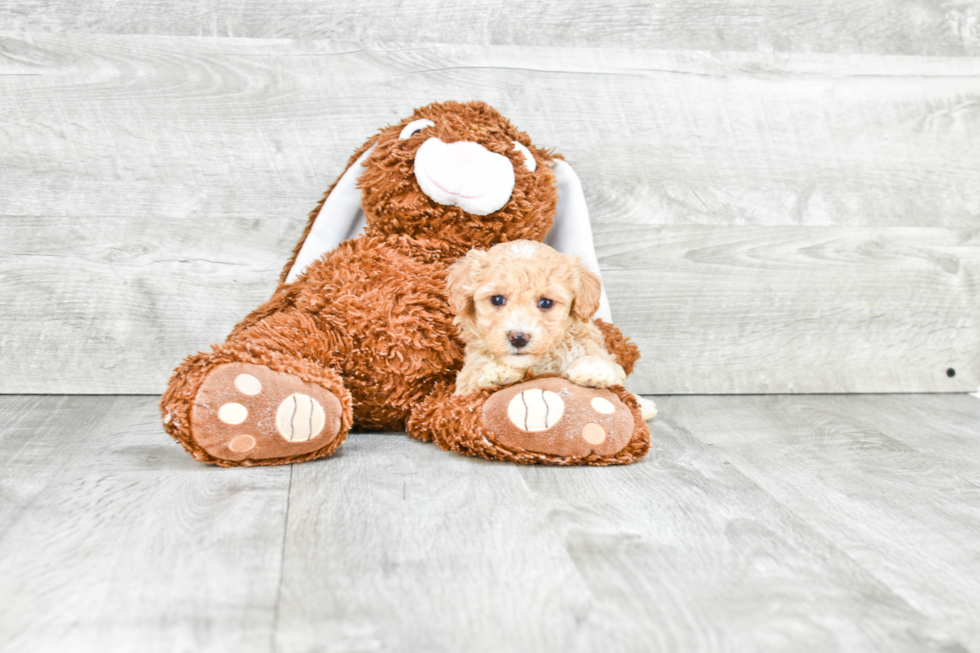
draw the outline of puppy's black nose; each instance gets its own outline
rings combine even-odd
[[[530,339],[530,336],[524,333],[520,332],[512,332],[508,334],[509,340],[512,345],[517,348],[522,348],[527,345]]]

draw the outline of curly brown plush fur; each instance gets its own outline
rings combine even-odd
[[[489,397],[500,390],[484,389],[465,395],[452,395],[453,387],[440,384],[418,408],[407,426],[409,436],[425,441],[434,441],[442,449],[468,455],[523,464],[574,465],[602,466],[635,462],[646,455],[650,447],[650,435],[634,395],[620,385],[609,389],[628,408],[633,419],[633,430],[625,436],[626,446],[611,455],[600,455],[593,452],[583,455],[557,454],[530,450],[524,447],[502,445],[494,441],[496,437],[486,426],[482,411]],[[546,375],[537,379],[560,378],[556,375]]]
[[[558,200],[550,165],[556,155],[536,147],[494,109],[482,103],[444,103],[425,106],[400,123],[384,128],[354,153],[348,168],[372,146],[359,182],[367,225],[365,233],[344,243],[315,262],[293,283],[284,282],[329,192],[314,210],[271,299],[242,321],[223,344],[187,358],[175,372],[159,405],[166,430],[198,460],[224,466],[283,464],[330,455],[342,443],[352,425],[367,429],[407,429],[413,437],[435,441],[444,448],[494,459],[557,464],[615,464],[634,460],[646,453],[650,438],[631,395],[621,388],[612,388],[634,420],[628,446],[614,455],[563,456],[559,453],[527,453],[497,443],[477,414],[491,392],[450,398],[453,380],[463,361],[463,346],[454,333],[445,290],[447,267],[467,251],[517,239],[542,240],[551,227]],[[435,136],[447,144],[467,139],[511,160],[516,179],[510,200],[499,210],[483,217],[437,203],[421,190],[413,174],[414,155],[426,139]],[[628,373],[638,355],[636,348],[613,326],[597,321],[610,349]],[[421,135],[399,139],[403,126],[422,117],[436,122]],[[222,386],[214,387],[218,369],[237,362],[249,365]],[[530,171],[512,141],[523,143],[538,164]],[[323,390],[338,398],[339,421],[333,421]],[[236,440],[247,445],[230,444],[214,434],[220,430],[241,432]],[[296,455],[281,455],[292,446],[298,449]]]

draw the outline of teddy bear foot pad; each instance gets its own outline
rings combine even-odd
[[[300,456],[326,447],[340,434],[342,409],[340,401],[331,392],[286,373],[278,372],[261,365],[242,363],[229,363],[218,367],[208,376],[195,397],[191,418],[192,431],[196,444],[216,458],[246,464],[251,461]]]
[[[634,432],[634,420],[630,409],[612,391],[578,386],[562,378],[546,378],[518,384],[494,393],[484,405],[482,421],[498,444],[513,450],[522,450],[535,453],[571,457],[585,457],[590,455],[611,456],[625,448]]]

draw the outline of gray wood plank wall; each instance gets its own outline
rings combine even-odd
[[[980,383],[980,110],[979,5],[847,4],[828,2],[791,10],[784,5],[622,4],[603,12],[587,2],[523,7],[498,2],[460,25],[414,3],[336,6],[330,21],[322,8],[298,2],[255,7],[141,2],[128,9],[102,4],[50,3],[35,9],[5,0],[0,7],[7,33],[0,35],[0,392],[157,393],[181,357],[222,339],[234,323],[268,296],[308,212],[357,146],[378,128],[433,100],[484,99],[500,109],[537,142],[563,153],[583,178],[616,321],[645,354],[630,387],[644,393],[886,392],[975,390]]]
[[[964,56],[980,54],[980,10],[975,2],[930,0],[844,0],[720,2],[716,0],[677,0],[598,2],[591,0],[488,0],[481,2],[462,0],[285,0],[250,2],[246,0],[140,0],[136,2],[48,0],[41,5],[15,0],[0,0],[0,14],[8,30],[265,38],[301,38],[363,40],[379,42],[418,42],[708,50],[857,53]]]

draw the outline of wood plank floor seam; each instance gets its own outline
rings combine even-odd
[[[914,596],[910,596],[907,590],[896,586],[893,578],[883,575],[872,567],[868,566],[866,558],[862,560],[849,552],[841,543],[840,538],[832,538],[830,531],[815,528],[812,532],[826,542],[828,546],[836,550],[841,556],[846,558],[889,592],[892,597],[903,604],[910,611],[921,617],[924,622],[942,623],[944,615],[940,613],[925,611]],[[979,650],[972,646],[966,646],[954,631],[950,639],[944,642],[944,647],[954,645],[951,650],[974,651]],[[774,497],[774,501],[802,520],[806,518],[805,514],[793,509],[790,504],[778,502]],[[737,467],[738,463],[733,461],[732,466]]]
[[[334,457],[291,467],[222,469],[196,463],[159,428],[155,397],[0,397],[0,650],[105,652],[190,650],[295,653],[324,650],[429,652],[722,650],[825,651],[980,651],[974,606],[980,604],[980,489],[980,400],[957,395],[897,396],[654,396],[662,415],[652,422],[654,449],[635,465],[605,468],[516,467],[448,453],[400,434],[352,434]]]
[[[271,653],[278,653],[278,641],[279,623],[286,555],[289,525],[289,508],[291,501],[294,465],[289,465],[290,470],[285,515],[283,521],[282,543],[277,587],[274,605],[273,622],[270,637],[270,647],[269,649]]]
[[[950,470],[936,454],[925,454],[909,443],[892,437],[897,424],[881,421],[892,398],[884,396],[822,397],[792,397],[719,400],[719,405],[731,408],[730,420],[753,422],[758,433],[718,427],[712,418],[695,420],[704,440],[725,453],[733,466],[807,523],[821,538],[826,539],[917,613],[946,631],[950,641],[972,650],[980,646],[980,634],[972,607],[959,599],[980,592],[977,576],[957,571],[980,560],[968,543],[980,535],[980,495],[975,484]],[[944,433],[943,415],[929,410],[931,420],[909,422],[907,432]],[[980,444],[980,404],[969,402],[974,418],[972,445],[974,459]],[[945,397],[939,403],[965,407],[963,397]]]

